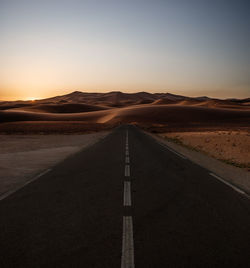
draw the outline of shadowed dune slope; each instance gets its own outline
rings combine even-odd
[[[177,100],[173,100],[168,98],[161,98],[156,100],[151,104],[155,105],[159,105],[170,104],[175,104],[179,102]]]
[[[208,101],[199,102],[195,105],[201,106],[213,108],[221,108],[238,109],[249,109],[250,111],[250,107],[248,107],[236,102],[232,102],[227,100],[206,100]]]
[[[234,102],[227,100],[214,100],[212,99],[204,100],[197,98],[187,98],[183,100],[174,100],[167,98],[156,99],[152,104],[155,105],[162,105],[166,104],[170,105],[187,106],[198,106],[212,108],[224,108],[233,109],[246,110],[250,110],[250,107],[247,105],[235,102]],[[247,101],[246,104],[248,104]]]
[[[74,103],[70,103],[68,104],[41,104],[29,106],[22,107],[18,108],[18,110],[29,111],[39,112],[44,113],[44,112],[49,113],[76,113],[87,112],[105,110],[109,108],[102,106],[84,104]]]
[[[116,116],[111,119],[110,122],[120,122],[127,123],[131,122],[146,123],[161,123],[165,124],[172,123],[201,123],[236,122],[250,122],[250,111],[243,111],[228,109],[219,109],[213,108],[213,109],[205,107],[189,106],[166,105],[156,106],[150,105],[152,106],[136,107],[132,107],[121,109],[117,112]]]
[[[241,110],[214,108],[195,106],[167,105],[138,105],[136,106],[131,106],[123,108],[119,108],[92,112],[60,114],[61,113],[47,113],[12,110],[0,111],[1,122],[28,121],[82,121],[90,123],[109,123],[113,124],[130,123],[134,122],[139,123],[147,123],[151,124],[158,123],[166,124],[198,123],[222,123],[226,122],[237,123],[250,123],[250,110]]]
[[[92,112],[76,113],[69,113],[65,114],[61,113],[45,113],[29,111],[16,110],[12,109],[14,110],[0,111],[0,114],[1,122],[5,122],[26,121],[81,121],[92,122],[94,123],[98,121],[98,119],[102,117],[107,115],[107,111],[96,111]]]
[[[5,103],[0,103],[0,110],[4,110],[18,108],[28,107],[32,105],[30,102],[18,103],[20,102],[3,102]]]
[[[58,96],[37,101],[37,103],[82,103],[94,105],[106,105],[112,107],[120,107],[128,105],[135,104],[140,102],[144,102],[148,103],[153,101],[159,97],[157,95],[145,92],[131,93],[125,93],[118,91],[114,91],[106,93],[88,93],[77,91],[62,96]]]

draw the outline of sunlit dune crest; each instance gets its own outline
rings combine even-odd
[[[6,124],[17,122],[32,122],[38,125],[47,122],[57,122],[61,124],[62,129],[71,122],[78,122],[81,124],[96,124],[99,126],[103,124],[112,127],[126,123],[134,123],[148,127],[159,126],[166,128],[186,128],[203,127],[234,126],[249,127],[250,117],[250,110],[249,99],[228,99],[224,100],[201,97],[194,98],[167,93],[157,93],[153,94],[145,92],[131,93],[114,92],[104,93],[88,93],[76,91],[65,95],[44,99],[36,100],[31,98],[27,101],[1,102],[0,107],[0,111],[1,121]]]

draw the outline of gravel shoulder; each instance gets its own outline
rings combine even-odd
[[[79,135],[0,135],[0,196],[22,186],[28,181],[42,172],[52,167],[71,155],[93,144],[106,136],[110,132],[98,132],[98,133]]]
[[[150,135],[161,143],[165,144],[174,150],[180,153],[185,156],[190,160],[195,163],[209,170],[215,174],[219,176],[225,180],[237,186],[249,194],[250,194],[250,172],[245,169],[236,167],[225,163],[201,152],[194,151],[176,143],[168,141],[159,135],[148,133]]]

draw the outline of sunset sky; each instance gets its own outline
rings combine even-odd
[[[219,98],[236,97],[241,98],[250,97],[250,2],[239,0],[164,0],[50,0],[0,0],[0,100],[40,98],[64,94],[76,90],[91,92],[103,92],[117,90],[128,92],[144,91],[155,92],[168,92],[192,96],[206,95]]]

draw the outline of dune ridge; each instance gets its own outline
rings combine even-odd
[[[250,126],[250,107],[247,100],[237,100],[233,99],[225,100],[213,99],[206,97],[201,97],[193,98],[167,93],[157,93],[153,94],[145,92],[140,92],[131,94],[119,92],[99,93],[86,93],[77,91],[66,95],[34,101],[0,102],[0,117],[1,121],[0,128],[4,128],[3,124],[17,122],[37,122],[57,122],[63,124],[66,122],[80,122],[91,125],[96,124],[98,125],[103,124],[113,126],[125,123],[129,123],[152,126],[154,125],[173,126],[192,126],[196,125],[205,126],[221,125]]]

